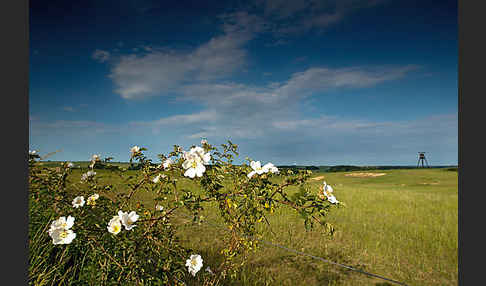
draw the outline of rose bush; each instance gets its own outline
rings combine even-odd
[[[178,285],[195,279],[199,284],[216,285],[234,276],[244,263],[249,252],[257,250],[261,236],[256,226],[260,223],[268,223],[267,216],[272,215],[278,207],[289,207],[300,214],[307,230],[313,229],[315,223],[322,225],[329,234],[334,232],[333,226],[326,222],[326,214],[334,207],[342,204],[331,194],[332,188],[324,182],[320,190],[312,190],[307,182],[312,171],[279,169],[270,162],[262,167],[260,162],[245,158],[249,164],[236,165],[232,163],[238,154],[237,145],[230,142],[221,145],[221,150],[203,140],[201,146],[193,146],[187,151],[176,145],[171,153],[158,155],[161,164],[155,164],[143,154],[146,148],[134,146],[130,149],[130,164],[132,171],[121,168],[108,168],[120,177],[126,188],[121,192],[111,184],[101,184],[94,169],[101,161],[100,155],[92,155],[90,170],[81,176],[81,180],[71,181],[72,167],[68,162],[57,168],[43,167],[36,152],[29,151],[29,283],[34,284],[50,284],[109,285],[113,284]],[[180,211],[189,214],[196,224],[204,221],[201,211],[209,204],[215,204],[228,230],[223,239],[225,247],[221,249],[222,261],[220,265],[204,265],[207,271],[201,271],[204,261],[197,249],[190,249],[183,246],[176,235],[177,224],[175,219]],[[154,196],[154,205],[147,206],[133,197],[136,192],[151,192]],[[185,180],[191,180],[200,187],[200,193],[187,189],[181,183]],[[292,186],[298,186],[298,191],[290,195],[287,189]]]

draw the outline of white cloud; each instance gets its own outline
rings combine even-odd
[[[149,121],[138,121],[130,123],[136,126],[148,126],[153,127],[160,126],[164,126],[192,124],[198,123],[201,124],[207,124],[207,122],[218,120],[218,113],[212,109],[207,111],[203,111],[198,113],[177,115],[161,118],[157,120]]]
[[[257,32],[263,30],[263,25],[258,22],[258,17],[250,15],[245,12],[222,15],[224,34],[212,38],[207,42],[189,51],[178,51],[167,49],[157,49],[153,47],[146,49],[147,53],[140,55],[134,54],[124,55],[113,65],[110,76],[117,87],[115,91],[126,99],[134,99],[167,94],[189,83],[202,82],[224,79],[232,75],[235,71],[242,70],[246,64],[247,51],[243,47]]]
[[[396,80],[405,76],[410,72],[419,68],[419,66],[413,65],[398,67],[354,67],[333,69],[320,67],[314,68],[310,68],[303,72],[294,73],[291,78],[286,84],[281,86],[276,92],[281,95],[291,95],[301,93],[308,91],[323,91],[336,88],[360,88],[373,86],[386,81]]]
[[[386,81],[398,79],[418,67],[412,66],[405,67],[367,68],[355,67],[339,69],[321,68],[312,68],[305,71],[293,74],[287,81],[275,83],[263,87],[247,85],[233,82],[215,83],[210,82],[187,84],[178,89],[178,99],[203,109],[191,114],[169,116],[146,122],[133,122],[138,126],[150,127],[154,133],[167,131],[171,124],[182,128],[186,138],[205,137],[223,138],[228,137],[246,139],[264,138],[272,134],[276,134],[325,126],[334,130],[353,128],[357,130],[376,127],[375,123],[347,121],[341,122],[329,114],[323,115],[317,119],[310,119],[308,114],[302,114],[304,99],[312,98],[315,92],[322,93],[333,88],[359,88],[373,86]]]

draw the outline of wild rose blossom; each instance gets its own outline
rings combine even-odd
[[[88,197],[87,201],[87,205],[92,205],[92,206],[96,205],[96,202],[95,201],[99,198],[99,194],[95,194],[91,195],[90,197]]]
[[[164,169],[167,169],[172,163],[173,165],[173,161],[169,158],[165,160],[162,165]]]
[[[74,208],[78,208],[84,206],[85,202],[85,201],[83,196],[78,196],[73,199],[72,204]]]
[[[334,195],[331,195],[327,197],[329,202],[330,202],[334,204],[340,203],[339,202],[335,197]]]
[[[130,213],[126,212],[124,212],[120,210],[118,213],[118,215],[120,218],[122,223],[126,230],[130,230],[134,227],[135,227],[134,223],[138,220],[139,216],[140,215],[137,215],[135,211],[131,211]]]
[[[189,273],[191,273],[194,277],[198,271],[202,268],[203,264],[203,260],[200,255],[197,254],[193,255],[195,254],[191,255],[189,259],[186,260],[186,262],[185,266],[189,267],[188,268]]]
[[[73,226],[74,222],[74,217],[70,216],[67,217],[67,220],[65,216],[62,216],[56,220],[52,221],[49,232],[50,232],[53,230],[58,228],[69,229]]]
[[[94,177],[97,173],[93,171],[89,171],[85,173],[81,176],[81,181],[85,181],[92,177]]]
[[[100,156],[99,154],[96,154],[92,155],[92,157],[91,162],[89,166],[91,168],[93,168],[96,163],[97,162],[102,160],[100,160]]]
[[[52,239],[53,244],[57,245],[58,244],[70,244],[77,235],[70,229],[74,223],[74,217],[70,216],[66,219],[66,217],[62,216],[58,219],[53,221],[49,230],[48,231],[49,235]]]
[[[339,203],[339,202],[332,193],[333,193],[333,188],[324,181],[323,184],[323,193],[326,197],[328,201],[334,204]]]
[[[268,163],[266,164],[262,167],[260,161],[251,161],[250,164],[250,166],[253,170],[246,176],[249,178],[256,174],[261,175],[261,174],[269,172],[269,171],[273,173],[277,173],[279,172],[277,167],[275,167],[272,163]]]
[[[156,176],[152,181],[153,183],[157,183],[161,181],[159,180],[167,177],[165,174],[160,174]]]
[[[206,153],[203,148],[198,146],[191,148],[190,152],[185,152],[183,156],[185,160],[182,165],[183,168],[186,169],[184,176],[194,178],[195,176],[200,177],[202,176],[206,169],[205,165],[209,162],[211,158],[210,153]]]
[[[155,208],[157,211],[162,211],[164,209],[162,205],[157,204]]]
[[[262,168],[262,169],[267,170],[272,173],[277,173],[279,172],[278,168],[271,163],[269,163],[265,164]]]
[[[57,245],[58,244],[70,244],[76,236],[76,233],[69,229],[66,229],[58,228],[51,231],[50,235],[52,239],[53,244]]]
[[[67,165],[68,168],[73,168],[74,166],[75,165],[71,162],[70,161]]]
[[[40,156],[38,155],[36,150],[29,150],[29,159],[36,158],[40,158]]]
[[[122,227],[121,220],[120,216],[118,215],[116,216],[114,216],[109,222],[107,228],[109,232],[115,235],[119,233],[120,232]]]
[[[139,153],[140,151],[140,147],[136,146],[134,146],[130,149],[131,155],[132,157]]]

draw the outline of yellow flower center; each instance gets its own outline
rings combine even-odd
[[[197,164],[194,160],[191,165],[192,168],[196,168],[197,166]]]
[[[113,232],[115,232],[115,233],[120,231],[120,227],[121,228],[119,224],[114,224],[112,227]]]
[[[68,233],[67,231],[62,231],[59,236],[62,240],[63,239],[67,237]]]
[[[196,259],[192,259],[191,262],[191,264],[194,268],[197,264],[197,263]]]

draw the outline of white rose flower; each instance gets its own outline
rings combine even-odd
[[[185,266],[189,267],[188,268],[188,270],[193,276],[202,268],[203,264],[203,260],[200,255],[196,254],[197,255],[192,254],[189,259],[186,260],[186,262]]]
[[[130,150],[130,151],[132,154],[132,156],[134,156],[138,153],[140,152],[140,147],[136,146],[133,146]]]
[[[323,184],[324,185],[323,190],[323,194],[325,195],[329,202],[333,203],[334,204],[339,203],[339,202],[332,193],[333,192],[333,188],[324,181]]]
[[[116,235],[117,234],[120,232],[122,227],[121,220],[120,216],[116,215],[118,216],[114,216],[109,222],[107,228],[109,232]]]
[[[324,185],[323,190],[324,194],[327,196],[331,195],[332,191],[333,193],[333,188],[324,181],[323,184]]]
[[[164,169],[166,169],[174,162],[169,158],[165,160],[162,165]]]
[[[87,201],[87,205],[95,205],[96,203],[95,201],[99,198],[99,194],[95,194],[91,195],[90,197],[88,197]]]
[[[277,167],[272,164],[273,163],[269,163],[265,164],[262,168],[263,169],[265,173],[269,171],[272,173],[277,173],[279,172]]]
[[[135,228],[134,222],[138,221],[139,215],[137,215],[135,211],[129,212],[131,213],[124,212],[120,210],[118,213],[118,215],[120,218],[122,223],[126,230],[131,230],[134,226]]]
[[[157,211],[162,211],[164,209],[162,205],[157,204],[155,208]]]
[[[262,167],[260,161],[251,161],[250,164],[250,166],[253,170],[246,176],[249,178],[256,174],[260,175],[264,173],[267,173],[271,169],[275,171],[276,167],[271,163],[264,164],[266,165]]]
[[[63,229],[69,229],[73,226],[75,218],[71,216],[66,217],[62,216],[59,219],[55,220],[51,223],[51,226],[48,232],[49,232],[50,235],[52,231],[56,229],[62,228]]]
[[[200,177],[202,176],[206,169],[204,165],[208,163],[211,157],[209,153],[205,153],[201,147],[193,147],[189,152],[185,152],[183,156],[185,160],[182,165],[183,168],[186,169],[184,176],[194,178],[195,176]]]
[[[203,173],[204,173],[206,169],[202,161],[198,156],[194,154],[186,153],[185,155],[184,153],[185,160],[182,165],[183,168],[186,169],[184,176],[188,177],[193,178],[196,176],[201,177]]]
[[[158,175],[152,180],[154,182],[152,183],[157,183],[161,181],[159,180],[168,177],[164,174],[160,174]]]
[[[70,244],[76,236],[76,233],[69,229],[57,228],[55,230],[54,228],[50,234],[53,244]]]
[[[83,174],[81,178],[81,181],[85,181],[92,177],[94,177],[96,174],[96,172],[92,171],[88,171],[88,172]]]
[[[75,165],[71,162],[70,161],[67,165],[68,168],[73,168],[74,166]]]
[[[77,235],[70,229],[74,223],[74,217],[70,216],[69,215],[67,219],[63,216],[58,219],[59,220],[54,220],[51,224],[51,228],[47,231],[52,239],[53,244],[70,244]]]
[[[190,152],[191,152],[199,156],[205,165],[206,164],[210,162],[211,156],[209,152],[207,154],[204,150],[204,149],[198,146],[197,147],[191,148]]]
[[[100,161],[100,156],[99,154],[96,154],[92,155],[91,165],[90,163],[89,167],[92,168],[93,168],[96,162]]]
[[[339,202],[335,197],[334,195],[329,195],[327,198],[329,202],[333,203],[334,204],[339,203]]]
[[[76,196],[72,202],[72,204],[74,208],[78,208],[84,206],[85,202],[84,197],[82,196],[77,196],[77,198]]]

